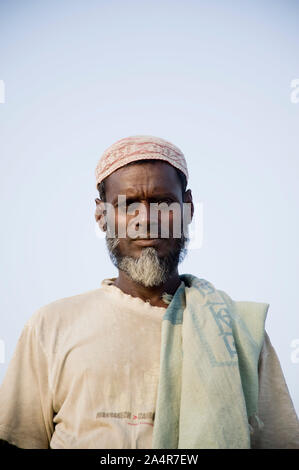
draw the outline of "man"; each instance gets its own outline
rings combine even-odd
[[[0,439],[22,448],[242,448],[299,448],[299,428],[298,421],[277,356],[264,329],[264,323],[269,305],[255,302],[237,302],[205,280],[192,275],[179,275],[177,267],[187,253],[188,230],[194,211],[191,190],[187,190],[188,172],[184,156],[178,148],[166,140],[150,136],[135,136],[119,140],[105,151],[96,168],[96,176],[100,199],[96,199],[95,219],[106,235],[106,242],[111,260],[118,270],[118,278],[105,278],[97,289],[50,303],[34,313],[24,327],[0,391]]]

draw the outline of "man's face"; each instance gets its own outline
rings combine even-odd
[[[124,271],[135,281],[146,286],[156,286],[165,282],[175,270],[186,254],[186,244],[189,238],[183,232],[183,202],[192,202],[191,192],[187,190],[183,200],[182,187],[175,169],[167,163],[159,161],[133,164],[122,167],[110,175],[105,181],[106,202],[113,206],[113,221],[115,229],[115,237],[111,238],[106,232],[106,241],[111,259],[116,267]],[[164,207],[174,203],[181,210],[176,212],[164,210],[162,216],[161,211],[151,212],[153,203],[159,204],[164,203]],[[142,211],[134,210],[129,214],[127,210],[133,202],[142,205]],[[125,196],[126,207],[118,207],[119,195]],[[175,227],[180,227],[178,239]],[[156,233],[153,238],[152,232],[153,226]],[[132,236],[132,228],[137,231]],[[165,239],[165,229],[169,234]]]

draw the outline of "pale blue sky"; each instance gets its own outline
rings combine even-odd
[[[59,298],[77,294],[98,287],[102,279],[117,274],[106,252],[104,242],[95,236],[94,212],[96,196],[94,170],[101,153],[116,140],[130,135],[149,134],[166,138],[182,149],[188,162],[194,201],[203,203],[203,244],[200,250],[192,250],[179,270],[205,278],[237,300],[252,300],[270,303],[266,329],[277,352],[298,414],[299,410],[299,362],[291,362],[291,342],[299,336],[298,266],[299,212],[298,168],[299,105],[290,101],[290,82],[299,76],[299,1],[104,1],[98,0],[28,1],[2,0],[0,4],[0,77],[6,85],[5,104],[0,104],[1,148],[0,176],[1,236],[1,258],[0,337],[5,343],[5,362],[0,365],[0,381],[4,375],[24,323],[37,308]]]

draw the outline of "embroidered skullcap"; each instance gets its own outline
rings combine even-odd
[[[145,135],[137,135],[121,139],[114,143],[109,148],[105,150],[98,163],[95,172],[97,185],[116,170],[132,162],[147,159],[155,159],[167,162],[185,174],[188,183],[188,173],[187,164],[184,155],[180,149],[170,142],[161,138]]]

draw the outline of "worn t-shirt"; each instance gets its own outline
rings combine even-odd
[[[77,295],[57,300],[38,309],[30,318],[23,329],[0,389],[0,438],[22,448],[43,448],[62,449],[67,448],[124,449],[151,449],[158,385],[160,361],[161,326],[165,308],[155,307],[139,298],[126,294],[113,284],[113,278],[103,280],[99,288]],[[299,424],[279,361],[266,332],[259,362],[259,416],[265,425],[260,431],[256,425],[252,436],[252,448],[299,448]]]

